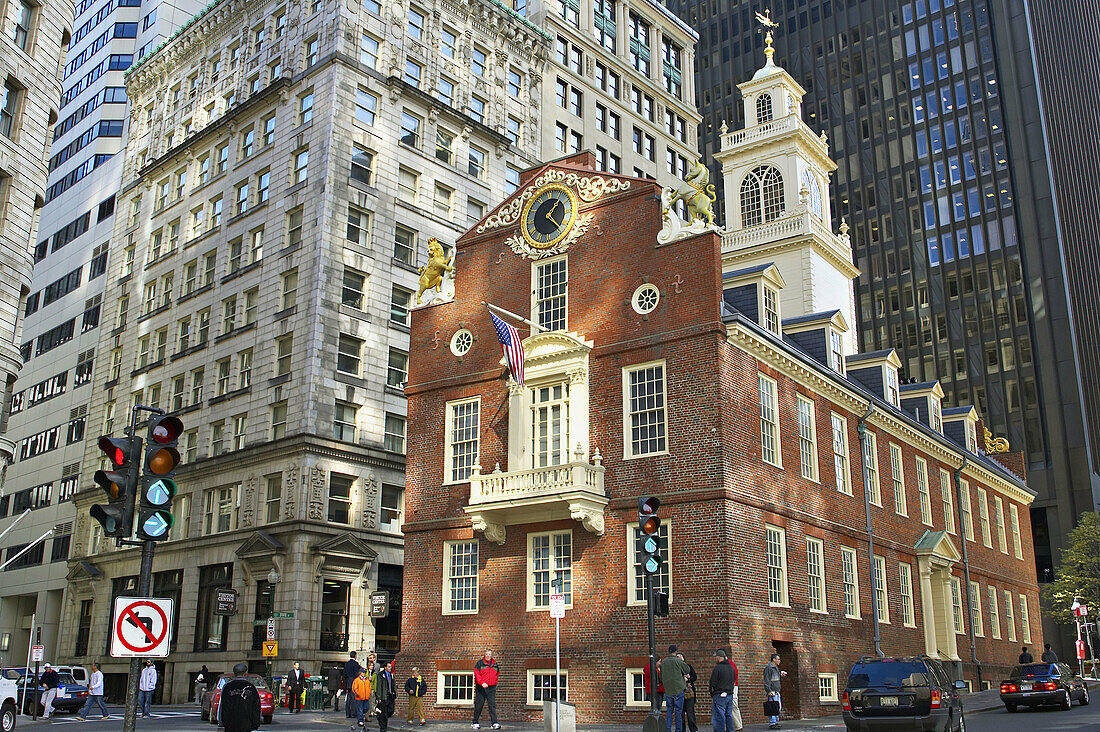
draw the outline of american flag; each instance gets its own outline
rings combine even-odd
[[[501,344],[505,358],[512,376],[519,385],[524,385],[524,352],[520,337],[516,328],[502,320],[490,311],[490,316],[494,325],[498,339]]]

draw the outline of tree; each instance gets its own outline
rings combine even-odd
[[[1094,511],[1082,514],[1076,527],[1070,532],[1052,583],[1043,589],[1043,596],[1049,616],[1060,624],[1072,625],[1075,619],[1070,608],[1076,596],[1082,604],[1087,605],[1091,614],[1095,615],[1100,609],[1100,514]]]

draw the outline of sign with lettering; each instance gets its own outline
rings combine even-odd
[[[231,588],[216,589],[214,615],[231,616],[237,614],[237,599],[238,595],[237,591]]]

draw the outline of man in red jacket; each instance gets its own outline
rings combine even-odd
[[[472,729],[480,729],[479,719],[483,708],[488,703],[489,715],[493,730],[498,730],[502,727],[498,722],[495,697],[496,688],[499,678],[499,666],[493,658],[492,650],[486,650],[482,658],[475,664],[474,673],[474,700]]]

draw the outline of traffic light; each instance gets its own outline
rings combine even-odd
[[[667,591],[663,590],[655,590],[654,595],[654,617],[669,617],[669,595]]]
[[[141,440],[114,438],[102,436],[97,445],[113,466],[113,471],[97,470],[92,478],[108,495],[108,504],[94,504],[90,510],[90,516],[101,524],[105,536],[116,538],[129,538],[132,531],[136,488],[138,480],[138,467],[135,459],[141,449]]]
[[[146,441],[144,465],[139,500],[137,533],[139,538],[145,540],[166,540],[175,519],[170,511],[172,500],[177,492],[177,486],[172,476],[182,459],[176,447],[179,438],[183,431],[182,421],[175,417],[152,417],[149,423]]]
[[[650,576],[658,575],[662,567],[660,530],[661,522],[656,513],[661,501],[655,497],[643,497],[638,499],[639,536],[637,541],[643,571]]]

